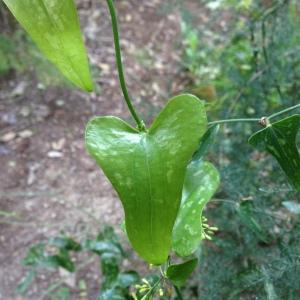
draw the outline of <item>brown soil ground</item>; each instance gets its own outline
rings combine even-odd
[[[11,74],[0,81],[0,136],[2,140],[0,144],[0,210],[9,213],[0,217],[0,300],[39,299],[48,285],[62,279],[62,274],[56,273],[40,274],[27,296],[17,295],[13,290],[25,274],[25,269],[20,264],[30,245],[56,235],[62,230],[78,239],[88,233],[93,233],[104,224],[112,225],[118,229],[122,219],[122,210],[116,194],[103,174],[87,154],[84,145],[84,134],[85,124],[93,115],[115,115],[132,122],[122,99],[116,72],[110,21],[104,1],[80,0],[78,6],[90,59],[94,69],[96,85],[101,88],[98,93],[87,94],[71,88],[38,85],[38,81],[33,72],[27,72],[22,75]],[[182,81],[180,30],[180,17],[177,9],[172,9],[173,1],[168,4],[163,0],[131,0],[127,1],[116,1],[120,18],[121,40],[124,53],[128,85],[135,103],[148,124],[169,97],[184,89]],[[80,298],[76,285],[72,289],[74,293],[72,299],[95,299],[99,288],[100,271],[96,258],[76,274],[75,283],[84,278],[87,284],[88,294]],[[143,270],[143,265],[138,259],[134,258],[136,266]],[[72,286],[72,278],[67,278],[66,283]],[[198,1],[186,1],[193,5]]]

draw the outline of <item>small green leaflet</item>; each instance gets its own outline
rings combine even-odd
[[[59,70],[72,82],[77,86],[84,90],[89,91],[93,89],[85,47],[83,42],[76,8],[73,0],[3,0],[9,9],[18,21],[24,28],[35,42],[49,60],[56,65]]]
[[[199,160],[197,161],[192,161],[188,166],[186,174],[182,196],[182,200],[180,208],[173,231],[173,248],[178,255],[184,257],[193,254],[197,249],[202,239],[202,212],[205,206],[219,187],[220,179],[218,171],[211,163]]]
[[[16,288],[16,292],[23,295],[24,294],[26,294],[30,286],[35,278],[36,274],[36,272],[34,270],[30,270],[22,280],[17,286]]]
[[[250,137],[249,143],[256,148],[261,149],[268,152],[273,156],[274,156],[287,176],[290,182],[295,188],[296,190],[300,192],[300,155],[296,143],[296,137],[300,127],[300,115],[294,115],[269,125],[265,128],[259,131]]]
[[[198,262],[198,258],[194,258],[192,259],[180,264],[174,265],[169,266],[166,273],[167,277],[175,286],[179,287],[183,286],[192,273],[196,267]]]
[[[202,159],[207,153],[211,146],[212,146],[219,131],[220,127],[219,125],[214,125],[210,127],[209,127],[204,135],[201,140],[198,150],[194,153],[193,158],[192,160],[194,161]]]
[[[86,133],[86,144],[88,151],[102,169],[118,193],[125,211],[126,232],[133,247],[141,257],[150,263],[157,265],[164,263],[167,259],[171,245],[172,231],[180,204],[185,173],[187,166],[198,146],[200,140],[206,129],[207,122],[204,103],[194,96],[190,95],[182,95],[172,98],[156,119],[147,132],[139,132],[117,117],[98,117],[91,120],[87,126]]]

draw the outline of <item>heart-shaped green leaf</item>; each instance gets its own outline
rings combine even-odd
[[[273,156],[274,156],[287,176],[291,184],[300,192],[300,155],[296,145],[296,137],[300,127],[300,115],[294,115],[284,119],[268,125],[267,127],[259,131],[250,137],[249,142],[251,145],[257,148],[269,152]]]
[[[50,61],[52,61],[68,79],[83,90],[91,91],[93,89],[90,74],[86,52],[82,39],[76,8],[73,0],[53,0],[49,1],[43,0],[3,0],[9,9]]]
[[[186,281],[190,276],[196,267],[198,262],[198,258],[194,258],[192,259],[180,264],[174,265],[169,266],[166,273],[167,277],[175,286],[180,287],[184,285]]]
[[[158,265],[166,261],[171,245],[172,230],[180,204],[185,173],[187,165],[198,145],[201,137],[205,131],[207,123],[204,105],[198,98],[190,95],[181,95],[171,99],[147,132],[139,132],[117,117],[97,117],[89,122],[86,132],[86,143],[88,151],[102,169],[118,193],[123,205],[125,212],[126,231],[133,247],[147,262]]]
[[[173,231],[173,249],[178,255],[184,257],[193,254],[198,248],[203,235],[202,220],[202,211],[207,203],[216,191],[220,182],[219,174],[215,167],[210,162],[196,161],[192,161],[188,166],[185,178],[181,204]]]

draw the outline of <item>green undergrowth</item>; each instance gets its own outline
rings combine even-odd
[[[223,299],[298,299],[300,291],[299,266],[300,259],[299,250],[300,242],[299,225],[299,195],[291,187],[276,161],[264,153],[257,152],[247,144],[247,140],[254,131],[260,128],[258,124],[236,123],[222,127],[216,143],[210,153],[210,157],[217,165],[221,173],[222,188],[211,203],[207,212],[208,220],[221,229],[213,241],[205,242],[199,251],[200,265],[198,276],[191,282],[189,294],[196,299],[218,300]],[[207,20],[199,22],[198,15],[189,10],[182,10],[182,32],[183,46],[182,67],[190,80],[187,89],[206,100],[211,119],[242,118],[258,118],[299,103],[300,84],[299,17],[299,3],[295,1],[199,1],[199,9],[209,12]]]

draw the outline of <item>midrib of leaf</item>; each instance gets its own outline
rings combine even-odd
[[[70,64],[73,73],[81,83],[83,87],[86,87],[85,83],[84,85],[84,80],[78,75],[71,59],[69,56],[68,52],[64,51],[67,49],[65,49],[63,41],[61,39],[60,32],[52,18],[45,4],[44,5],[44,0],[38,0],[38,3],[39,1],[41,7],[45,13],[48,20],[51,24],[57,33],[58,39],[58,41],[60,45],[63,50],[63,52],[65,55]],[[62,0],[65,1],[69,1],[67,0]],[[76,47],[76,45],[73,46]]]
[[[147,174],[148,182],[147,182],[150,194],[150,232],[150,236],[152,251],[154,250],[153,247],[153,203],[153,197],[152,192],[151,177],[150,166],[148,154],[150,153],[151,155],[151,151],[149,151],[147,144],[148,144],[147,135],[141,139],[143,139],[142,145],[146,156],[146,160]]]

